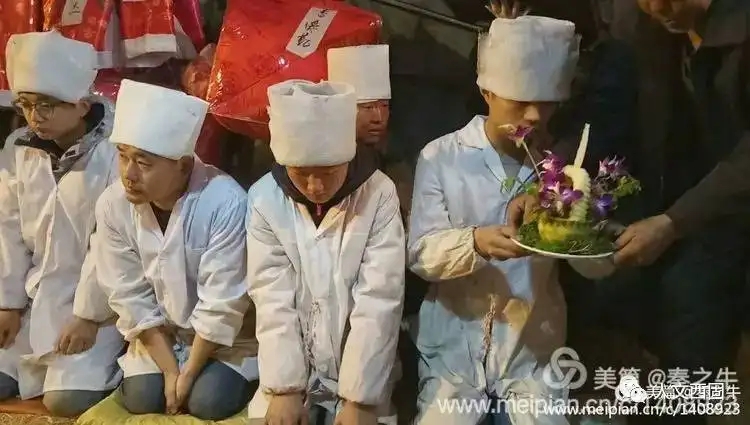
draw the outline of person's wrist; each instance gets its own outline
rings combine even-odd
[[[475,252],[485,259],[489,258],[489,257],[488,253],[483,250],[480,243],[479,242],[479,237],[477,233],[482,230],[475,226],[472,231],[473,240],[473,244]]]
[[[196,368],[192,367],[188,364],[179,372],[179,375],[192,380],[196,378],[199,372]]]
[[[75,320],[84,324],[90,325],[94,325],[98,326],[98,322],[84,318],[80,317],[81,316],[74,315],[74,320]]]
[[[4,309],[0,309],[0,312],[10,312],[14,313],[19,314],[19,315],[23,313],[24,309],[8,308],[2,308]]]
[[[678,233],[675,225],[673,221],[669,215],[665,214],[660,214],[662,215],[657,216],[661,229],[663,229],[663,234],[666,239],[673,241],[678,238]]]
[[[270,393],[271,398],[272,397],[285,398],[297,398],[295,397],[303,398],[304,396],[304,392],[302,391],[289,391],[291,392],[275,393]]]
[[[175,379],[179,377],[182,372],[178,369],[170,370],[172,369],[164,371],[163,370],[163,374],[166,380],[167,379]]]
[[[363,404],[357,402],[344,399],[342,399],[344,404],[344,407],[347,407],[356,409],[369,412],[374,412],[376,407],[376,406],[369,405]]]
[[[141,332],[139,336],[144,343],[148,341],[161,335],[167,335],[164,328],[160,326],[146,329]]]

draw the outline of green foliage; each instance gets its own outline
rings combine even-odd
[[[517,181],[517,179],[515,178],[506,178],[501,184],[501,189],[503,194],[508,194],[511,192]]]
[[[612,191],[613,196],[617,199],[627,196],[635,194],[641,191],[641,186],[639,181],[634,178],[630,176],[621,176],[618,181],[616,188]]]
[[[524,189],[522,189],[524,193],[532,195],[536,195],[537,194],[539,190],[539,186],[537,182],[527,182],[521,187]]]
[[[576,235],[561,243],[553,243],[542,240],[539,234],[537,221],[533,221],[522,225],[519,230],[519,241],[528,246],[549,252],[564,254],[579,255],[593,255],[602,254],[614,251],[614,246],[612,242],[605,237],[601,236],[592,229],[591,233],[580,235]]]
[[[537,193],[538,189],[538,185],[536,181],[526,182],[522,181],[517,178],[506,178],[501,184],[502,193],[514,196],[518,194],[524,193],[533,195]],[[517,184],[519,185],[519,189],[515,193],[511,193],[516,185]]]

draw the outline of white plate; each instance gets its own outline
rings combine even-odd
[[[528,246],[515,239],[510,239],[520,247],[531,252],[547,257],[558,259],[602,259],[607,258],[613,255],[614,251],[605,253],[590,255],[583,255],[567,254],[551,252]]]

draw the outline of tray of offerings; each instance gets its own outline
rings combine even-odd
[[[542,161],[535,165],[537,180],[525,186],[525,192],[535,198],[537,206],[528,219],[519,229],[517,236],[513,241],[522,248],[542,256],[561,259],[598,259],[610,257],[616,250],[610,232],[606,231],[608,220],[620,199],[640,191],[640,183],[627,172],[622,158],[608,158],[600,161],[598,174],[592,178],[582,165],[588,141],[589,125],[585,126],[574,164],[565,164],[560,158],[548,151]],[[525,142],[522,137],[516,142],[525,146]]]

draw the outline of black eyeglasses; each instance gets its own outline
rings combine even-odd
[[[31,102],[24,99],[17,99],[13,101],[12,105],[20,116],[29,113],[36,112],[37,115],[44,120],[52,118],[57,107],[65,103],[61,101],[49,101]]]

